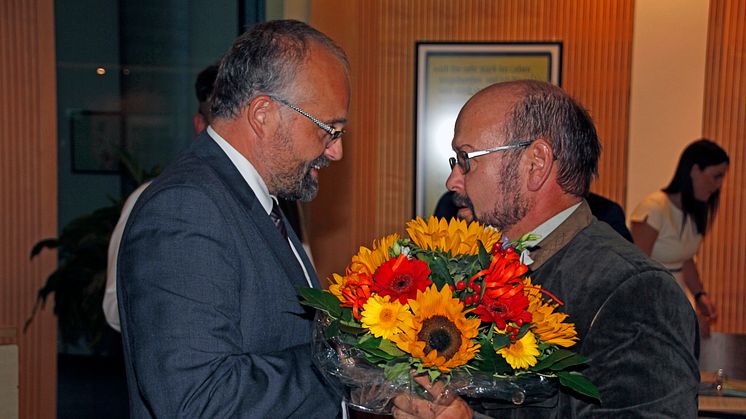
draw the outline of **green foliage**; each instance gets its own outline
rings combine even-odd
[[[502,356],[496,353],[496,346],[501,347],[508,345],[502,342],[498,345],[494,345],[488,338],[483,338],[479,340],[481,346],[473,365],[479,370],[493,375],[510,373],[512,369]],[[495,335],[495,341],[499,337],[504,337],[501,335]]]
[[[301,304],[309,306],[325,312],[334,318],[339,318],[343,312],[342,308],[339,304],[339,300],[332,294],[323,290],[314,288],[299,288],[298,292],[301,298]]]
[[[112,233],[120,215],[125,199],[117,200],[111,199],[111,204],[75,219],[63,228],[59,237],[43,239],[34,245],[30,253],[31,260],[45,249],[57,249],[59,261],[57,269],[51,274],[37,293],[37,301],[29,318],[24,325],[24,332],[30,326],[37,311],[44,306],[50,295],[54,295],[54,313],[58,316],[60,336],[63,341],[70,343],[77,341],[81,336],[88,342],[92,349],[96,347],[104,332],[108,328],[102,309],[102,302],[105,289],[108,245]],[[139,186],[145,179],[156,176],[160,170],[157,166],[147,173],[139,168],[127,154],[121,153],[120,159],[126,175]]]
[[[561,385],[584,396],[588,397],[599,403],[601,402],[601,396],[597,387],[589,380],[584,376],[578,372],[572,371],[562,371],[557,373]]]

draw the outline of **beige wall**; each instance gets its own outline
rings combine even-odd
[[[681,151],[690,142],[702,135],[702,115],[705,79],[705,64],[709,0],[639,0],[635,7],[632,59],[632,81],[631,86],[626,209],[629,214],[644,196],[666,185],[671,179]]]

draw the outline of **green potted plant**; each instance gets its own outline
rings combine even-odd
[[[31,314],[24,327],[24,331],[28,328],[39,308],[43,307],[50,295],[54,294],[54,313],[58,317],[61,342],[73,344],[84,341],[93,353],[106,349],[100,347],[103,338],[110,329],[106,322],[102,308],[102,303],[106,282],[107,255],[109,240],[120,215],[125,198],[111,200],[111,204],[75,219],[61,229],[60,237],[43,239],[33,246],[30,257],[34,258],[45,249],[57,249],[59,253],[59,263],[57,269],[50,274],[37,294],[37,301]],[[120,157],[124,173],[137,185],[157,175],[160,169],[156,167],[146,172],[133,162],[129,155],[122,153]]]

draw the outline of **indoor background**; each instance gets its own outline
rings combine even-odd
[[[562,41],[562,87],[584,104],[595,120],[604,146],[599,177],[592,189],[622,204],[628,212],[642,197],[668,183],[682,147],[700,136],[714,139],[730,153],[731,166],[723,187],[720,211],[697,256],[705,287],[721,308],[714,332],[746,333],[746,224],[742,218],[746,187],[744,162],[746,129],[746,2],[721,0],[396,0],[175,1],[147,2],[173,8],[172,15],[154,7],[149,14],[133,7],[139,2],[110,1],[117,13],[110,14],[97,1],[1,0],[0,11],[0,220],[0,367],[17,375],[18,392],[0,392],[1,406],[16,404],[19,418],[56,417],[57,379],[57,328],[50,301],[24,333],[23,327],[35,303],[37,291],[57,265],[57,254],[48,251],[29,261],[29,249],[42,238],[55,237],[69,220],[125,193],[131,185],[103,173],[84,173],[72,167],[69,121],[93,103],[98,111],[143,117],[144,133],[167,132],[177,140],[147,152],[166,161],[189,141],[187,116],[195,110],[191,84],[196,73],[226,49],[242,25],[265,18],[290,17],[305,20],[338,41],[351,57],[353,86],[349,133],[345,139],[345,159],[321,173],[320,196],[307,207],[312,251],[320,277],[343,269],[352,252],[384,234],[399,230],[414,213],[415,46],[417,41]],[[150,21],[164,48],[154,57],[141,26],[127,26],[127,12],[134,21]],[[173,89],[161,103],[143,99],[142,83],[152,89]],[[102,62],[124,60],[109,78],[94,73]],[[129,76],[142,78],[137,85],[125,81],[124,64],[136,64]],[[112,45],[109,49],[87,51],[97,45]],[[65,15],[70,26],[59,26]]]

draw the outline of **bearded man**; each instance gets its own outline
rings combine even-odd
[[[575,325],[580,340],[572,349],[589,359],[589,367],[582,372],[600,389],[601,404],[562,392],[531,406],[515,406],[494,401],[442,397],[438,389],[432,388],[436,403],[403,395],[396,398],[394,417],[399,418],[472,418],[491,417],[536,418],[661,417],[694,418],[697,414],[698,366],[695,354],[699,339],[695,314],[673,277],[660,265],[650,260],[638,249],[592,215],[584,198],[597,171],[600,145],[592,119],[581,106],[558,87],[539,81],[516,81],[492,85],[479,92],[466,103],[458,115],[452,146],[457,156],[451,159],[452,172],[445,185],[456,194],[454,201],[457,206],[469,208],[476,220],[494,226],[513,240],[531,232],[541,238],[531,246],[529,269],[533,282],[565,302],[561,308]]]
[[[316,197],[319,170],[343,157],[341,139],[350,103],[349,65],[345,54],[329,37],[298,21],[276,21],[257,25],[238,38],[220,65],[211,99],[212,122],[203,135],[144,191],[134,208],[126,226],[119,255],[118,290],[131,413],[134,418],[171,417],[334,418],[340,411],[340,400],[325,388],[311,361],[312,316],[298,302],[296,288],[320,285],[301,244],[277,206],[276,197],[306,200]]]

